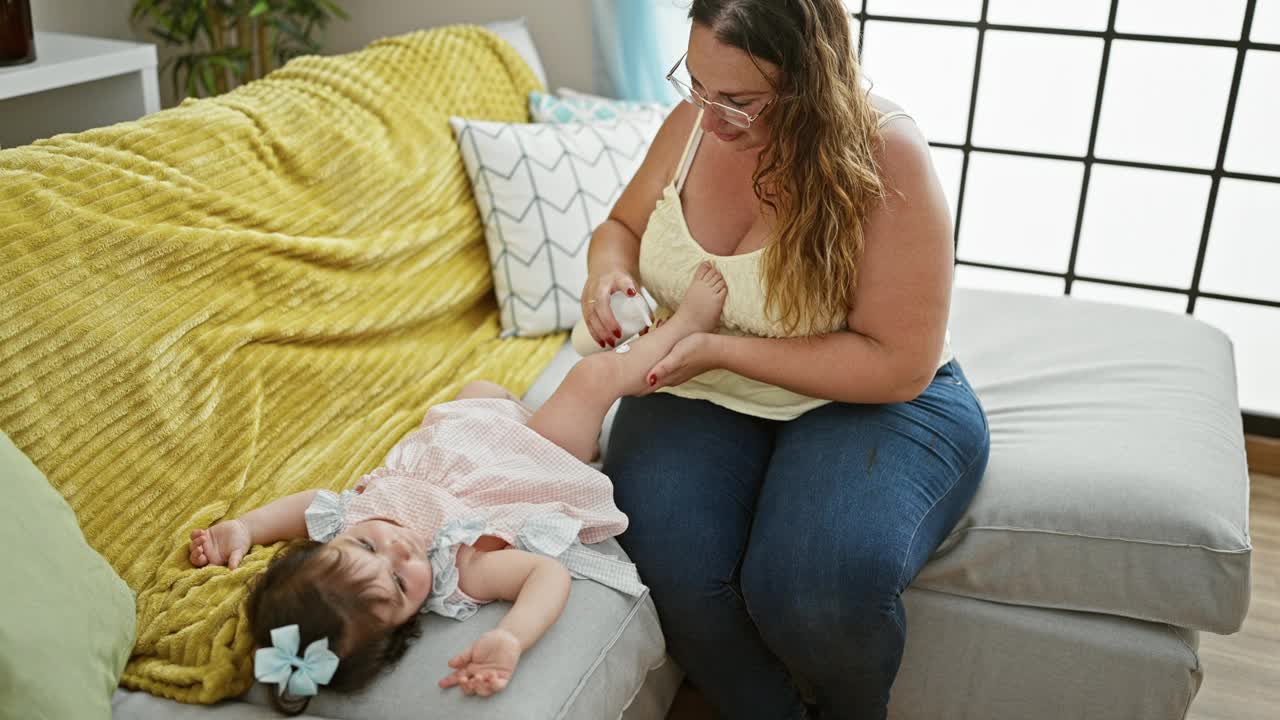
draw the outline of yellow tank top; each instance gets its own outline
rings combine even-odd
[[[720,333],[776,338],[787,336],[780,324],[769,317],[765,310],[765,293],[759,267],[764,248],[740,255],[722,256],[709,253],[693,238],[686,223],[680,193],[702,137],[700,113],[672,180],[665,188],[651,215],[641,243],[639,265],[642,284],[658,304],[657,317],[669,316],[679,304],[699,263],[710,258],[726,279],[729,291],[722,315]],[[666,387],[659,390],[682,397],[707,400],[737,412],[773,420],[789,420],[831,401],[806,396],[721,369],[713,369],[674,387]],[[840,313],[823,332],[846,330],[846,313]],[[952,358],[949,331],[938,367]],[[880,127],[895,117],[909,117],[905,113],[893,112],[884,115],[879,122]]]

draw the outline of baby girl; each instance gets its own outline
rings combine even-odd
[[[340,496],[324,490],[303,491],[191,534],[190,559],[194,566],[225,565],[234,569],[252,546],[293,540],[254,583],[246,607],[256,645],[255,676],[280,685],[271,700],[281,712],[300,713],[319,683],[348,693],[367,685],[382,669],[399,659],[418,632],[418,614],[431,611],[463,621],[482,604],[502,599],[514,603],[499,624],[449,661],[450,671],[438,684],[443,688],[458,686],[465,694],[486,696],[505,688],[522,654],[557,620],[567,601],[571,576],[589,578],[631,595],[645,592],[633,567],[585,546],[624,532],[628,521],[613,503],[610,480],[590,467],[603,419],[616,398],[647,391],[646,373],[684,336],[716,329],[727,292],[723,278],[709,262],[697,269],[678,311],[671,318],[623,350],[584,357],[539,410],[529,410],[499,386],[477,381],[464,387],[456,400],[431,408],[420,427],[393,447],[382,465]]]

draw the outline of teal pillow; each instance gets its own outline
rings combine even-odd
[[[111,698],[135,641],[135,601],[132,592],[108,563],[87,544],[73,511],[30,460],[4,434],[0,432],[0,484],[6,495],[0,503],[0,573],[4,587],[0,595],[0,718],[6,720],[111,718]]]
[[[565,95],[566,91],[561,89],[559,96],[532,90],[529,95],[529,107],[532,120],[539,123],[576,123],[609,122],[623,120],[649,122],[654,121],[661,123],[671,111],[674,106],[661,103],[618,100],[582,94]]]

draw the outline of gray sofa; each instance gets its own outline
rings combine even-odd
[[[988,411],[992,437],[991,460],[982,486],[966,514],[905,595],[909,632],[904,662],[893,692],[890,717],[900,720],[1068,720],[1170,720],[1184,717],[1205,675],[1197,655],[1198,631],[1233,633],[1243,621],[1249,597],[1248,483],[1230,343],[1222,333],[1188,316],[1071,299],[960,289],[954,296],[951,327],[955,351]],[[451,653],[495,622],[504,608],[494,605],[464,624],[431,617],[427,634],[398,667],[364,695],[346,698],[321,693],[308,711],[314,718],[449,719],[662,719],[682,676],[664,650],[652,600],[633,601],[589,582],[575,582],[569,608],[503,693],[486,701],[441,691],[434,685]],[[260,686],[239,700],[208,708],[183,706],[141,693],[118,691],[113,704],[117,720],[269,718]],[[567,345],[526,396],[533,404],[543,401],[578,357]]]
[[[1230,343],[1222,333],[1188,316],[1069,299],[957,289],[950,322],[954,349],[988,412],[993,440],[988,472],[969,510],[905,595],[909,627],[905,658],[893,692],[889,717],[899,720],[1171,720],[1184,717],[1205,675],[1197,655],[1198,631],[1232,633],[1241,626],[1249,600],[1248,480]],[[654,605],[648,596],[635,601],[590,582],[576,581],[564,617],[526,657],[508,690],[490,699],[468,698],[435,687],[449,657],[498,620],[505,607],[491,604],[465,624],[429,616],[425,635],[398,666],[362,695],[346,697],[321,692],[303,717],[339,720],[547,720],[662,720],[683,676],[666,652]],[[274,717],[260,685],[243,697],[214,706],[187,706],[139,692],[118,690],[112,700],[116,720],[243,720]],[[525,397],[534,404],[544,401],[578,357],[567,344]],[[541,67],[522,22],[493,25],[540,71]],[[601,442],[607,453],[608,422]]]

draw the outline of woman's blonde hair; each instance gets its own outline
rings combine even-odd
[[[719,41],[780,67],[779,100],[768,109],[771,131],[752,179],[756,197],[775,211],[777,222],[774,237],[763,253],[762,267],[767,309],[788,334],[824,333],[853,307],[859,265],[865,242],[863,221],[885,194],[874,152],[881,140],[876,112],[861,88],[862,73],[853,48],[849,15],[840,0],[693,0],[689,15],[693,21],[710,29]]]

